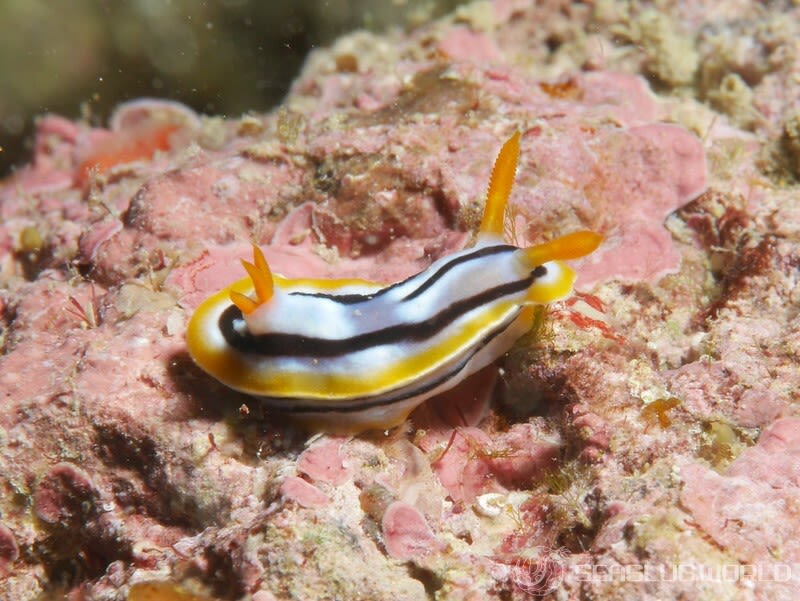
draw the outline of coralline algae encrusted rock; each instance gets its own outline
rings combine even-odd
[[[532,8],[525,1],[476,4],[408,35],[352,35],[313,55],[280,111],[231,121],[199,116],[176,104],[147,100],[121,106],[106,131],[51,116],[41,119],[34,159],[0,187],[3,350],[0,366],[3,493],[0,509],[0,593],[12,599],[33,599],[45,591],[68,590],[74,599],[123,599],[131,582],[165,579],[222,599],[352,598],[419,599],[523,598],[553,589],[560,598],[699,598],[703,593],[754,598],[791,598],[784,584],[586,578],[586,568],[686,564],[735,565],[766,561],[794,562],[791,470],[798,389],[798,205],[794,189],[777,189],[757,168],[761,142],[692,101],[659,100],[636,74],[577,68],[569,54],[589,44],[571,38],[589,16],[579,5]],[[387,435],[313,438],[205,376],[189,361],[182,335],[191,310],[205,295],[242,276],[237,260],[261,243],[274,269],[290,276],[356,276],[392,282],[469,243],[497,147],[517,128],[523,133],[521,163],[511,201],[509,228],[519,244],[536,243],[575,229],[592,228],[607,234],[607,244],[579,266],[580,284],[606,303],[600,322],[564,304],[508,355],[502,376],[479,374],[464,388],[419,409],[406,427]],[[669,121],[680,116],[706,138],[710,174],[700,138]],[[770,527],[780,530],[781,549],[768,547]],[[613,48],[606,61],[625,66]]]
[[[679,126],[653,123],[659,106],[640,79],[621,74],[603,73],[578,74],[554,86],[521,77],[512,72],[496,73],[463,65],[419,73],[398,101],[415,107],[420,119],[408,124],[401,113],[389,125],[384,110],[350,119],[356,123],[330,131],[329,117],[314,134],[307,130],[311,160],[324,170],[320,177],[337,181],[335,193],[316,204],[300,204],[276,230],[267,256],[278,271],[294,274],[289,265],[298,249],[325,242],[340,255],[360,257],[384,250],[371,265],[359,259],[337,261],[333,268],[321,260],[304,266],[298,273],[358,275],[389,281],[423,268],[430,259],[463,244],[466,237],[449,229],[468,219],[477,194],[488,177],[491,163],[476,158],[496,146],[494,135],[442,126],[465,109],[449,98],[476,97],[484,85],[498,101],[504,101],[518,113],[524,144],[517,192],[512,201],[513,227],[520,244],[538,242],[565,230],[589,227],[605,232],[609,239],[602,250],[586,261],[582,274],[585,285],[612,278],[653,281],[678,267],[679,257],[662,223],[667,214],[698,195],[705,187],[705,164],[701,143]],[[408,237],[421,239],[421,249],[408,248]],[[623,209],[627,214],[623,221],[611,218]],[[384,265],[392,260],[404,265],[399,269]],[[420,196],[433,191],[435,204]],[[152,203],[162,202],[154,190]],[[359,199],[372,198],[368,207]],[[326,187],[316,179],[311,185]],[[638,253],[626,252],[635,245]],[[319,188],[306,196],[319,195]]]

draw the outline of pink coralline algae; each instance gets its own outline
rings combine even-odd
[[[800,473],[797,468],[800,457],[800,420],[792,417],[776,421],[763,432],[757,444],[741,453],[722,475],[700,464],[685,465],[681,471],[681,477],[685,482],[680,501],[688,510],[701,529],[719,545],[728,550],[732,558],[741,564],[753,566],[764,574],[764,581],[777,583],[779,592],[787,596],[797,590],[793,580],[793,571],[800,560],[800,528],[795,520],[786,520],[786,513],[796,505],[800,488]],[[773,594],[769,586],[756,581],[756,586],[766,596]]]
[[[341,442],[334,439],[325,439],[301,453],[297,460],[297,469],[312,479],[328,483],[335,486],[343,483],[350,477],[350,473],[343,464],[344,457],[341,452]]]
[[[294,501],[303,507],[310,508],[321,507],[329,503],[328,497],[320,490],[310,483],[298,477],[287,477],[283,482],[281,486],[281,493],[284,499]]]
[[[0,597],[24,601],[65,595],[71,601],[141,599],[154,591],[164,599],[528,599],[535,594],[560,599],[793,599],[798,570],[797,464],[800,375],[800,211],[791,159],[796,58],[797,10],[758,28],[768,8],[659,8],[499,0],[477,3],[408,33],[354,34],[312,54],[280,109],[239,119],[205,118],[178,104],[148,98],[121,105],[105,129],[51,115],[40,119],[32,160],[0,184],[0,475]],[[416,410],[403,426],[348,438],[304,431],[288,418],[218,384],[194,366],[185,349],[185,323],[203,298],[244,275],[239,263],[257,243],[276,272],[297,277],[352,277],[395,282],[470,244],[497,149],[515,131],[521,132],[521,159],[506,221],[508,239],[525,246],[586,228],[606,235],[602,249],[576,264],[579,296],[536,313],[534,328],[499,362]],[[731,100],[715,74],[740,65],[728,55],[698,57],[704,48],[739,48],[718,27],[727,12],[753,30],[773,58],[763,79],[737,74],[751,94]],[[726,566],[770,569],[774,577],[700,578]],[[665,578],[673,566],[692,578]]]
[[[10,529],[4,525],[0,524],[0,576],[5,576],[10,572],[10,568],[19,557],[19,549],[15,539],[14,533]]]
[[[383,536],[387,551],[391,557],[406,560],[421,555],[437,551],[438,546],[434,535],[421,513],[413,507],[401,502],[395,502],[388,507],[383,515],[382,524]]]

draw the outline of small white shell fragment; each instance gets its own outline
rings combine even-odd
[[[507,496],[499,493],[487,493],[477,497],[474,506],[475,511],[480,515],[486,517],[498,517],[508,505]]]

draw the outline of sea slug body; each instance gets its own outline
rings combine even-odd
[[[594,232],[580,231],[537,246],[519,249],[503,240],[504,214],[519,158],[520,134],[516,132],[503,146],[494,165],[477,242],[472,247],[437,260],[423,272],[389,286],[360,280],[289,279],[272,273],[260,249],[254,246],[254,263],[242,262],[249,275],[201,303],[190,321],[186,335],[191,356],[202,369],[231,388],[264,399],[269,406],[297,416],[321,429],[352,433],[397,425],[421,402],[460,383],[466,377],[496,360],[532,326],[533,306],[569,297],[576,274],[562,261],[581,257],[595,250],[603,238]]]

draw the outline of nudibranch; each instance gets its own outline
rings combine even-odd
[[[188,349],[195,363],[226,386],[264,400],[270,407],[299,417],[314,426],[331,431],[355,433],[370,429],[384,429],[401,423],[414,408],[427,399],[453,387],[473,373],[498,359],[532,326],[534,306],[569,297],[576,275],[563,261],[587,255],[597,248],[603,237],[591,231],[579,231],[536,246],[519,248],[504,241],[504,214],[519,159],[520,133],[515,133],[502,147],[493,169],[477,241],[472,247],[439,259],[422,272],[389,286],[355,279],[291,279],[272,273],[260,249],[254,245],[254,262],[241,261],[248,276],[207,299],[197,308],[187,328]]]

